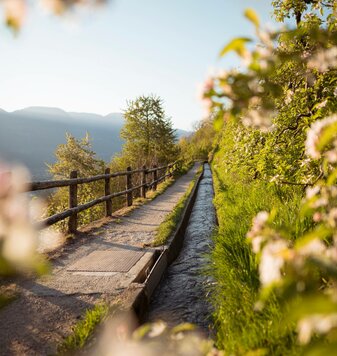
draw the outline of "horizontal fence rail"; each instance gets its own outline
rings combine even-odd
[[[63,187],[69,187],[69,208],[63,212],[55,214],[41,221],[41,227],[45,227],[50,226],[69,217],[68,226],[68,233],[76,233],[78,224],[78,213],[93,207],[98,204],[105,203],[106,216],[112,216],[112,199],[125,195],[127,206],[132,206],[133,202],[133,191],[140,190],[141,197],[146,198],[146,192],[150,189],[156,191],[159,183],[172,176],[179,166],[181,162],[177,161],[176,162],[163,166],[158,167],[154,165],[150,170],[145,165],[140,169],[133,170],[128,166],[126,171],[120,172],[110,173],[110,169],[106,167],[105,174],[89,177],[77,178],[78,171],[72,171],[69,179],[63,180],[51,180],[47,181],[31,182],[27,191],[38,191]],[[104,187],[105,195],[81,205],[78,205],[78,193],[77,191],[78,185],[94,182],[104,180]],[[119,192],[111,193],[111,178],[118,177],[125,176],[125,190]],[[133,187],[133,175],[140,174],[141,184]],[[151,176],[151,181],[148,182],[147,176]],[[164,174],[160,173],[165,170]]]

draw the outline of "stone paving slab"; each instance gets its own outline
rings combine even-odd
[[[111,300],[119,296],[150,263],[153,258],[154,250],[143,246],[152,242],[156,229],[174,207],[186,191],[198,168],[198,164],[184,176],[180,178],[159,197],[131,212],[129,216],[121,217],[118,224],[112,221],[105,224],[94,234],[86,234],[63,248],[62,254],[52,262],[52,274],[33,281],[24,281],[18,286],[22,296],[4,308],[0,310],[0,355],[40,355],[55,354],[57,346],[70,331],[72,327],[83,314],[86,309],[90,308],[103,299]],[[120,251],[127,256],[134,256],[129,269],[125,268],[122,272],[100,269],[92,265],[90,270],[86,271],[82,270],[70,271],[71,266],[95,252],[103,254],[114,253]]]
[[[77,261],[66,269],[67,272],[92,272],[96,273],[103,272],[128,272],[140,259],[144,255],[145,251],[134,251],[118,249],[118,250],[93,251],[93,252]]]

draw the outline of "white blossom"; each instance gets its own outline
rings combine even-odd
[[[311,204],[312,208],[318,209],[316,208],[324,207],[328,205],[328,199],[325,197],[320,197],[320,198],[316,200]]]
[[[232,88],[229,84],[225,83],[221,83],[220,86],[223,93],[225,95],[229,97],[231,97],[233,94]]]
[[[325,334],[329,332],[333,328],[337,326],[337,312],[332,314],[314,314],[304,318],[299,321],[297,326],[298,332],[298,339],[301,344],[306,344],[310,341],[313,334],[316,333],[321,334]]]
[[[268,31],[266,31],[258,30],[257,33],[258,36],[261,41],[267,48],[272,49],[274,48],[274,45],[272,39],[272,33]]]
[[[307,134],[307,137],[305,145],[307,155],[314,159],[318,159],[321,157],[321,153],[318,147],[320,138],[320,134],[321,135],[323,130],[329,126],[336,123],[337,121],[337,115],[333,115],[331,116],[326,118],[315,122],[312,124]]]
[[[316,69],[320,72],[325,72],[329,69],[333,68],[337,66],[337,47],[331,47],[333,48],[319,50],[308,62],[307,64],[309,69]]]
[[[281,177],[278,173],[277,175],[273,176],[270,180],[270,182],[278,182]]]
[[[266,132],[271,130],[272,124],[270,116],[270,113],[262,110],[258,110],[252,109],[243,117],[242,122],[244,126],[248,127],[252,127],[258,129],[263,132]]]
[[[316,105],[316,108],[319,109],[324,108],[327,104],[328,100],[326,98],[324,101]]]
[[[324,154],[328,161],[328,162],[333,163],[337,163],[337,150],[335,149],[333,149],[328,151]],[[337,146],[335,145],[334,145],[335,147]]]
[[[261,211],[254,217],[251,229],[250,230],[247,234],[247,237],[250,241],[252,245],[253,252],[256,253],[260,252],[262,244],[265,240],[266,239],[263,235],[263,230],[267,221],[269,217],[269,213],[265,211]]]
[[[320,240],[318,239],[314,239],[312,240],[303,246],[299,249],[299,254],[302,256],[319,256],[325,254],[325,253],[327,249],[326,245]]]
[[[309,199],[313,198],[315,196],[320,192],[320,186],[316,185],[314,186],[310,186],[306,188],[306,198]]]
[[[291,100],[292,101],[294,93],[292,90],[287,90],[286,94],[285,103],[286,105],[290,104]]]
[[[337,208],[335,207],[328,212],[327,219],[327,221],[330,226],[334,228],[337,226]]]
[[[32,270],[36,264],[38,256],[37,251],[39,243],[39,231],[37,227],[37,222],[42,216],[42,205],[36,200],[31,201],[30,197],[25,193],[29,179],[28,171],[21,167],[10,167],[0,163],[0,240],[2,240],[2,247],[1,252],[2,256],[14,269],[22,271],[25,270]],[[46,231],[42,233],[45,237],[51,234]]]
[[[272,240],[267,243],[262,250],[261,259],[259,269],[260,280],[263,286],[266,286],[279,281],[282,279],[281,270],[284,265],[285,261],[284,256],[288,248],[288,245],[286,241],[281,239]]]

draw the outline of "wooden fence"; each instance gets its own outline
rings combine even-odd
[[[78,213],[79,213],[101,203],[105,203],[106,216],[112,216],[112,199],[118,197],[125,195],[126,199],[126,205],[130,207],[133,203],[133,192],[137,190],[141,192],[141,197],[146,198],[146,193],[148,189],[157,190],[157,184],[169,177],[171,177],[178,166],[178,161],[164,166],[159,167],[154,166],[149,170],[145,165],[140,169],[132,170],[132,167],[127,167],[126,171],[113,173],[110,172],[110,168],[105,168],[105,174],[89,177],[78,178],[78,171],[72,171],[69,179],[48,181],[34,182],[30,183],[28,191],[38,191],[62,187],[69,187],[69,209],[51,216],[41,221],[42,226],[50,226],[69,217],[68,226],[68,232],[73,233],[77,232],[78,222]],[[78,205],[78,196],[77,191],[80,184],[90,183],[104,179],[105,195],[81,205]],[[111,194],[111,178],[119,177],[126,176],[125,180],[126,190]],[[141,185],[133,186],[133,174],[141,174]],[[148,176],[152,176],[150,182],[148,182]]]

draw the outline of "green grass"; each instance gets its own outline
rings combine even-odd
[[[193,189],[200,174],[202,170],[202,166],[201,165],[195,176],[188,186],[187,190],[183,196],[179,200],[177,204],[172,211],[168,214],[163,222],[159,226],[156,233],[152,246],[156,247],[165,244],[168,240],[175,230],[180,220],[185,207],[187,201],[190,196]]]
[[[111,311],[109,306],[105,304],[97,304],[93,309],[87,310],[82,320],[79,321],[73,328],[72,332],[62,343],[58,348],[58,355],[72,354],[76,351],[84,347],[88,341],[93,335],[97,326],[106,318]]]
[[[269,211],[274,208],[278,209],[274,225],[295,239],[311,227],[309,222],[300,217],[299,209],[302,193],[300,189],[292,187],[278,188],[272,184],[259,181],[249,181],[225,170],[219,165],[213,164],[215,195],[214,203],[216,208],[219,222],[219,227],[214,237],[214,248],[211,254],[211,264],[208,272],[216,281],[212,296],[212,302],[214,306],[214,317],[217,334],[217,346],[230,354],[239,355],[247,354],[262,355],[283,355],[296,354],[298,350],[295,340],[294,326],[282,321],[282,311],[275,298],[272,296],[262,311],[257,311],[254,307],[258,297],[260,286],[258,276],[257,261],[246,240],[246,234],[250,229],[252,218],[261,210]]]

